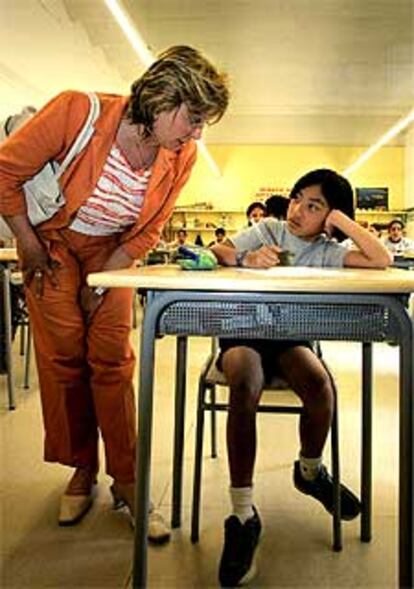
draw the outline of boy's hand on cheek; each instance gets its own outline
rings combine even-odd
[[[338,228],[338,221],[340,224],[340,219],[337,218],[341,216],[341,212],[335,209],[332,209],[328,214],[325,220],[325,224],[324,229],[325,233],[330,237],[331,237],[335,228]]]

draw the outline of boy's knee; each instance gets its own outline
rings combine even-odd
[[[304,398],[304,403],[309,409],[332,411],[334,404],[334,393],[331,381],[327,373],[320,373],[308,381]]]
[[[260,397],[261,389],[253,386],[252,383],[244,383],[239,387],[230,387],[230,411],[234,414],[255,414]]]

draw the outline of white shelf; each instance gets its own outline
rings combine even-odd
[[[212,214],[241,214],[245,215],[245,211],[243,210],[210,209],[185,208],[186,209],[174,209],[173,214],[199,214],[203,213]]]
[[[355,214],[360,216],[364,215],[381,216],[403,216],[407,214],[407,211],[399,210],[390,210],[386,211],[382,210],[366,209],[356,209]]]
[[[171,226],[171,228],[174,232],[178,231],[182,229],[186,230],[188,232],[209,232],[214,233],[215,230],[219,228],[223,228],[228,232],[233,232],[238,231],[238,229],[233,227],[224,227],[220,226],[214,227],[201,227],[197,228],[193,227],[187,227],[189,226],[184,227],[180,225],[181,226]]]

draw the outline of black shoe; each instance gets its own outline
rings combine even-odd
[[[303,493],[312,496],[323,504],[325,508],[329,513],[333,514],[333,482],[332,478],[327,471],[326,467],[322,465],[316,479],[311,481],[305,480],[302,476],[300,469],[300,465],[299,461],[295,461],[294,466],[294,484],[297,489]],[[346,520],[351,520],[355,518],[360,514],[361,506],[359,499],[347,488],[341,484],[340,489],[341,513],[341,519]]]
[[[226,519],[225,524],[225,538],[224,547],[219,567],[219,580],[222,587],[235,587],[246,583],[252,579],[255,573],[255,566],[253,560],[254,555],[258,542],[262,526],[256,509],[253,506],[254,514],[243,525],[237,516],[233,515]]]

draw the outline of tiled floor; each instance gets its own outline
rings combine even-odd
[[[264,525],[264,533],[258,552],[258,573],[251,587],[392,587],[396,585],[396,484],[398,469],[397,407],[398,349],[378,344],[375,348],[374,493],[373,541],[368,545],[359,543],[359,521],[344,524],[344,550],[338,554],[331,550],[331,521],[327,513],[313,500],[298,493],[292,486],[292,464],[297,452],[297,418],[293,416],[259,415],[259,446],[255,492],[256,500]],[[1,486],[1,535],[2,569],[1,586],[8,589],[39,588],[123,588],[130,584],[132,533],[122,513],[113,511],[108,490],[109,478],[100,473],[97,500],[88,516],[75,528],[59,528],[56,523],[59,495],[63,491],[69,472],[66,468],[42,462],[42,432],[39,397],[35,371],[33,367],[30,391],[17,390],[17,410],[11,413],[6,409],[6,379],[0,375]],[[149,587],[217,587],[217,565],[221,550],[223,521],[229,510],[227,490],[228,484],[224,439],[225,415],[219,415],[219,458],[213,460],[208,457],[208,443],[205,447],[200,543],[193,545],[189,538],[196,379],[201,365],[208,351],[209,342],[196,338],[190,343],[186,435],[183,527],[175,532],[169,545],[149,550]],[[336,375],[340,392],[340,424],[342,477],[353,489],[358,490],[360,445],[360,348],[357,344],[332,343],[324,345],[325,357]],[[174,339],[165,338],[157,342],[157,365],[155,413],[155,427],[153,439],[152,498],[168,517],[171,500],[171,473],[173,409],[172,400]],[[22,382],[22,361],[16,347],[17,381]]]

